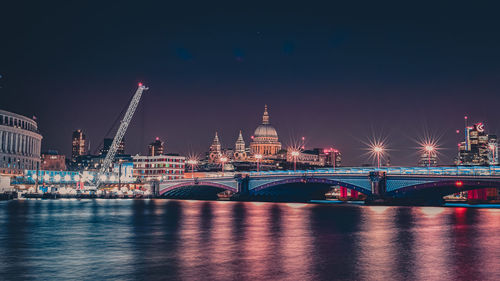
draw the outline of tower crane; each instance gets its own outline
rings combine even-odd
[[[101,179],[102,175],[108,171],[112,163],[120,144],[124,136],[141,98],[143,92],[149,88],[140,83],[139,82],[138,87],[122,120],[114,138],[110,148],[99,171],[97,175],[96,184],[96,188],[98,188],[102,181]]]

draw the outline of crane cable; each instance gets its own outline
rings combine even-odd
[[[95,149],[93,153],[94,155],[98,153],[99,149],[101,149],[104,144],[104,138],[105,138],[115,129],[117,124],[121,119],[124,113],[127,109],[134,95],[132,94],[131,96],[118,115],[112,124],[112,125],[108,130],[104,136],[104,137],[100,142],[99,144]]]

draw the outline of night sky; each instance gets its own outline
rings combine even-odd
[[[344,1],[352,4],[323,4],[306,1],[296,5],[291,2],[276,4],[236,1],[218,5],[213,2],[159,1],[155,4],[141,1],[48,1],[11,1],[0,7],[0,108],[29,116],[36,116],[43,139],[42,150],[55,149],[69,156],[72,131],[81,127],[91,140],[92,151],[96,148],[141,81],[150,87],[144,96],[125,137],[127,154],[145,153],[147,145],[156,135],[165,140],[168,153],[206,152],[217,130],[224,147],[233,147],[240,128],[248,144],[255,128],[261,121],[264,104],[268,104],[271,122],[276,128],[284,146],[305,135],[308,147],[337,147],[343,154],[343,163],[354,165],[367,163],[365,145],[372,137],[386,138],[392,165],[415,165],[417,161],[417,138],[426,133],[440,138],[440,164],[451,163],[462,135],[463,116],[468,114],[470,121],[484,121],[488,132],[500,134],[500,26],[499,7],[484,1],[432,3],[402,1],[384,4],[377,1]]]

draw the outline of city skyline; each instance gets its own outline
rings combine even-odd
[[[68,142],[74,130],[80,128],[85,131],[93,147],[101,142],[109,128],[129,99],[137,82],[141,81],[152,87],[144,96],[127,134],[127,151],[146,153],[148,143],[157,136],[165,141],[169,151],[185,154],[206,151],[215,130],[219,132],[223,144],[232,144],[240,129],[247,142],[259,119],[262,106],[267,103],[273,110],[273,122],[285,144],[294,138],[306,136],[309,147],[339,147],[347,165],[363,164],[363,143],[370,140],[371,135],[388,138],[393,165],[413,165],[417,157],[409,152],[418,137],[428,131],[440,138],[443,149],[438,163],[451,164],[457,153],[456,144],[464,139],[454,131],[463,128],[462,119],[466,114],[474,121],[485,121],[488,132],[498,134],[500,127],[498,72],[500,39],[494,36],[499,21],[480,8],[456,6],[451,10],[446,4],[435,4],[432,10],[417,7],[404,17],[382,5],[370,8],[371,13],[361,12],[349,5],[326,5],[323,10],[308,6],[298,9],[269,5],[266,10],[221,11],[211,6],[182,16],[172,11],[187,11],[189,7],[179,4],[155,10],[146,4],[141,8],[148,13],[148,21],[135,17],[136,4],[124,1],[121,12],[115,14],[113,5],[103,3],[95,10],[90,2],[75,10],[69,10],[63,5],[47,4],[28,14],[22,14],[19,4],[9,3],[12,12],[0,21],[13,27],[5,31],[4,52],[0,52],[0,93],[3,97],[0,108],[27,116],[36,116],[43,137],[43,151],[55,149],[68,156],[71,148]],[[94,19],[82,25],[79,19],[90,15]],[[276,20],[276,11],[280,11],[280,20]],[[27,23],[38,19],[36,26]]]
[[[451,147],[444,146],[442,140],[444,134],[432,133],[422,130],[422,135],[413,137],[407,136],[408,146],[394,146],[389,140],[389,135],[377,135],[375,131],[371,131],[371,137],[364,139],[353,139],[360,145],[356,146],[351,146],[352,151],[357,151],[357,154],[351,156],[345,160],[347,166],[366,165],[375,165],[375,161],[373,157],[367,157],[373,146],[373,142],[378,142],[383,139],[385,151],[381,164],[384,165],[388,164],[394,166],[409,166],[418,164],[420,160],[422,149],[422,143],[420,140],[425,137],[439,147],[439,151],[437,155],[437,165],[453,165],[457,158],[458,151],[455,146]],[[303,138],[307,138],[306,145],[302,148],[309,149],[317,148],[326,149],[331,148],[333,145],[315,146],[309,144],[319,142],[312,141],[305,136],[299,137],[298,135],[292,136],[290,135],[289,139],[284,138],[283,149],[287,149],[296,145],[298,139]],[[96,146],[91,146],[91,136],[86,136],[88,142],[85,143],[85,154],[95,154],[100,148],[102,151],[103,140],[110,140],[116,131],[116,126],[106,138],[96,139]],[[201,147],[197,152],[191,144],[188,149],[175,151],[171,149],[165,150],[165,153],[177,153],[183,155],[203,155],[209,150],[210,142]],[[148,150],[152,141],[158,140],[161,137],[156,136],[148,140],[145,140],[146,144],[141,148],[141,151],[133,151],[125,144],[126,154],[137,155],[148,155]],[[234,148],[237,138],[229,139],[228,134],[217,131],[219,139],[225,139],[220,143],[223,149]],[[52,147],[47,147],[42,141],[42,151],[57,151],[65,155],[70,159],[72,154],[71,149],[71,144],[69,149],[64,148],[60,149]],[[394,159],[393,156],[398,152],[402,152],[409,155],[408,160],[405,164],[399,164],[401,159]],[[464,127],[453,131],[459,143],[464,141]],[[246,133],[240,129],[244,141],[250,143],[252,140],[253,134]],[[86,130],[77,129],[72,132],[81,131],[86,135]],[[478,123],[484,124],[486,122],[472,122],[468,126]],[[343,153],[342,149],[337,146],[334,147]],[[485,132],[489,132],[487,127]],[[165,145],[169,144],[165,141]]]

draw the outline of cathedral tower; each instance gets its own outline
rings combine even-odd
[[[216,131],[215,136],[213,142],[209,149],[209,160],[208,158],[209,163],[217,163],[219,158],[222,154],[221,144],[219,140],[219,138],[217,133]]]
[[[239,135],[237,139],[235,144],[234,157],[235,160],[245,160],[247,156],[246,153],[245,148],[245,144],[244,139],[243,139],[241,130],[240,129]]]

